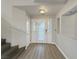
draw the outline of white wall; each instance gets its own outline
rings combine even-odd
[[[30,34],[28,35],[27,36],[26,27],[27,29],[26,24],[27,20],[30,20],[28,16],[25,11],[23,11],[17,8],[13,7],[12,2],[12,0],[2,0],[1,3],[2,3],[1,8],[2,6],[1,11],[2,9],[1,14],[2,19],[1,20],[2,24],[1,22],[1,31],[2,29],[1,33],[2,37],[1,35],[2,38],[6,38],[6,41],[11,43],[12,46],[17,45],[19,45],[19,47],[27,46],[26,47],[29,45],[30,41]],[[30,21],[29,22],[30,24]],[[30,26],[30,25],[29,24],[29,26]]]
[[[76,36],[77,31],[76,33],[76,28],[77,24],[76,26],[77,22],[76,24],[77,17],[76,19],[77,15],[75,14],[71,16],[62,16],[61,19],[61,32],[58,34],[57,35],[56,43],[65,54],[66,55],[68,59],[77,59],[77,40],[76,38],[77,34]]]
[[[27,17],[26,12],[19,9],[15,7],[14,6],[12,10],[13,12],[13,18],[12,22],[13,26],[14,26],[19,29],[25,32],[26,32],[26,22],[28,18],[28,15]]]
[[[76,16],[77,18],[76,14],[68,17],[64,17],[61,15],[63,15],[68,11],[75,6],[76,6],[77,2],[76,0],[69,0],[68,2],[58,14],[57,17],[58,19],[58,17],[61,18],[61,24],[60,29],[60,33],[57,33],[56,43],[58,47],[59,47],[61,51],[63,51],[64,56],[69,59],[77,59],[77,42],[76,35],[76,31],[77,27],[76,29],[77,25],[76,27],[77,22],[76,24],[77,19]]]
[[[1,17],[5,19],[6,21],[7,19],[7,23],[8,21],[11,25],[12,21],[12,0],[1,0]]]
[[[11,25],[12,24],[10,24],[5,20],[2,18],[1,19],[1,38],[6,38],[7,40],[5,41],[10,42],[11,42],[12,37],[10,36],[12,36]]]
[[[62,35],[64,34],[59,34],[61,35],[57,35],[57,39],[56,42],[59,47],[63,52],[65,55],[66,58],[67,56],[67,59],[77,59],[77,43],[76,45],[77,41],[72,39],[71,39],[64,36]]]
[[[8,39],[5,41],[10,42],[13,47],[14,45],[19,45],[19,47],[28,46],[30,42],[30,34],[28,36],[26,30],[27,27],[26,27],[27,24],[26,24],[27,20],[30,20],[29,17],[26,14],[25,12],[16,8],[13,8],[13,20],[12,20],[12,24],[9,23],[7,20],[2,19],[2,23],[1,23],[2,25],[1,25],[1,29],[3,30],[1,31],[2,38],[5,38]],[[29,22],[29,23],[31,23]],[[29,25],[30,26],[30,25]],[[30,33],[30,32],[29,33]]]
[[[15,42],[15,45],[17,40],[18,44],[17,42],[18,45],[19,43],[20,47],[25,46],[27,46],[29,43],[30,38],[28,38],[26,30],[26,24],[27,20],[30,20],[26,14],[26,12],[18,9],[19,8],[13,8],[13,26],[15,26],[15,28],[19,29],[17,31],[15,30],[11,31],[13,32],[12,38],[12,42],[13,46]],[[29,36],[30,36],[30,35],[29,34]],[[28,41],[28,42],[27,43],[27,41]]]
[[[68,16],[62,16],[61,19],[61,32],[63,35],[69,37],[67,38],[76,39],[74,40],[78,39],[76,37],[77,35],[76,34],[77,24],[76,26],[77,22],[77,14],[75,13],[74,15]]]

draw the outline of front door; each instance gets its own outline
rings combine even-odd
[[[45,21],[44,20],[40,20],[38,26],[38,39],[40,43],[44,43],[45,41],[45,34],[46,36],[45,31]]]

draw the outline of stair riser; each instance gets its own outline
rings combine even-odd
[[[6,39],[1,39],[1,45],[2,45],[6,44]]]

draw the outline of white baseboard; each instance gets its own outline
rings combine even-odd
[[[69,59],[59,46],[55,43],[56,46],[60,51],[66,59]]]
[[[31,43],[30,43],[24,48],[27,49],[28,47]]]
[[[56,44],[53,42],[43,42],[44,43],[52,44]],[[31,42],[32,43],[42,43],[42,42]]]

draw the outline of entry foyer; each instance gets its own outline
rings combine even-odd
[[[76,36],[77,36],[76,32],[77,22],[77,1],[75,0],[2,0],[1,3],[1,59],[77,59],[77,40]]]

